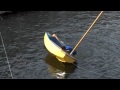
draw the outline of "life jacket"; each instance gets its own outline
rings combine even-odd
[[[66,51],[71,52],[73,49],[71,46],[67,45],[66,44],[65,49]],[[76,55],[76,51],[75,52],[74,50],[73,55]]]
[[[66,51],[72,51],[73,48],[70,46],[66,45],[65,47]]]

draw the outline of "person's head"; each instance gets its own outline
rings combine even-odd
[[[64,50],[66,50],[66,47],[64,46],[60,47]]]

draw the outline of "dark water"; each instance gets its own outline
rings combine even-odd
[[[22,12],[8,15],[1,17],[4,18],[0,20],[0,31],[2,35],[6,49],[6,50],[10,64],[14,80],[15,79],[62,79],[102,79],[106,78],[113,79],[119,79],[120,77],[120,12],[118,11],[105,11],[103,14],[82,42],[77,49],[77,64],[79,67],[77,67],[71,64],[64,64],[58,61],[57,60],[53,55],[49,54],[49,53],[44,46],[43,38],[45,30],[51,33],[56,33],[60,39],[64,41],[66,43],[73,46],[74,47],[85,32],[92,23],[96,17],[100,12],[101,11],[44,11],[29,11],[27,12]],[[0,40],[0,78],[3,79],[7,79],[11,78],[10,73],[5,55],[4,48],[3,49],[1,38]],[[80,67],[83,68],[83,69],[78,68]]]

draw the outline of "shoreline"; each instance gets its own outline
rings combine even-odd
[[[12,13],[12,11],[0,11],[0,15],[10,13]]]

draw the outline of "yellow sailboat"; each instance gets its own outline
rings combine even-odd
[[[62,46],[59,41],[50,34],[51,33],[45,32],[44,39],[44,44],[48,51],[54,55],[55,55],[58,60],[62,62],[73,63],[76,61],[76,58],[73,56],[69,54],[63,50],[62,50],[61,46],[62,48]]]
[[[49,52],[56,56],[57,59],[62,62],[72,63],[76,61],[76,59],[73,55],[72,57],[72,54],[78,46],[88,33],[91,29],[95,23],[101,15],[103,12],[102,10],[99,15],[98,15],[94,21],[90,26],[88,29],[79,41],[70,53],[71,54],[69,54],[62,50],[61,46],[62,48],[62,46],[58,40],[56,38],[52,37],[50,33],[46,32],[45,33],[44,38],[44,42],[45,46]]]

